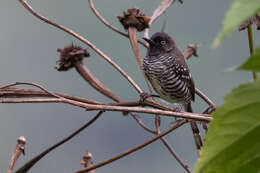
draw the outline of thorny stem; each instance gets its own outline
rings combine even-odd
[[[253,37],[252,24],[249,24],[248,27],[248,38],[249,44],[250,54],[252,57],[254,50],[254,44]],[[255,71],[251,72],[253,73],[253,79],[255,82],[258,78],[257,72]]]
[[[37,18],[47,23],[64,31],[73,36],[84,43],[92,49],[109,63],[121,74],[126,78],[137,91],[138,93],[142,93],[142,91],[141,89],[135,82],[126,72],[122,70],[120,66],[119,66],[106,55],[99,49],[93,44],[89,41],[83,37],[71,30],[50,20],[43,16],[42,16],[35,11],[34,10],[27,2],[26,0],[19,0],[24,7],[32,14]]]
[[[186,120],[183,120],[179,122],[174,126],[169,128],[163,132],[150,139],[145,142],[134,147],[133,148],[126,151],[112,158],[99,163],[89,168],[87,168],[74,172],[77,173],[84,173],[91,170],[101,167],[119,159],[132,153],[138,150],[139,150],[155,141],[171,132],[172,131],[176,129],[189,121]]]
[[[90,7],[93,12],[100,21],[106,26],[110,29],[118,33],[123,36],[128,37],[129,37],[129,35],[120,31],[119,29],[115,27],[110,24],[103,18],[95,7],[93,1],[94,0],[88,0],[89,4]],[[146,43],[143,42],[139,40],[137,40],[138,42],[139,43],[145,47],[147,47]]]
[[[87,128],[87,127],[93,123],[102,115],[103,111],[99,111],[95,117],[93,118],[80,128],[67,137],[62,140],[54,145],[50,147],[32,159],[16,171],[15,173],[25,173],[31,168],[42,158],[47,154],[56,148],[68,141],[78,134],[83,130]]]

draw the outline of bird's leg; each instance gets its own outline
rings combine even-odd
[[[160,96],[158,95],[151,94],[144,92],[140,94],[140,100],[139,101],[141,105],[144,105],[145,100],[149,98],[150,97],[156,97],[160,98]]]

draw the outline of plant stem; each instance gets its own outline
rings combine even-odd
[[[252,28],[252,24],[249,24],[248,27],[248,38],[249,44],[250,54],[252,57],[254,50],[254,46],[253,35]],[[255,82],[258,78],[257,73],[256,71],[253,71],[253,79]]]

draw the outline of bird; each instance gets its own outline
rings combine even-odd
[[[187,64],[184,56],[181,51],[177,46],[175,42],[167,33],[163,32],[156,32],[149,38],[145,37],[143,38],[149,45],[146,56],[143,59],[143,63],[142,65],[145,76],[151,84],[154,90],[156,91],[160,98],[168,102],[182,104],[187,112],[192,112],[191,102],[195,100],[195,85],[191,75]],[[198,127],[195,121],[191,121],[191,128],[193,132],[195,142],[198,150],[202,147],[202,141],[200,136]]]

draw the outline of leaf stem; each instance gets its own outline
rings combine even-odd
[[[252,57],[254,50],[254,46],[253,35],[252,28],[252,24],[249,24],[248,27],[248,38],[249,44],[250,54]],[[255,71],[251,72],[253,73],[253,79],[255,82],[258,78],[257,72]]]

